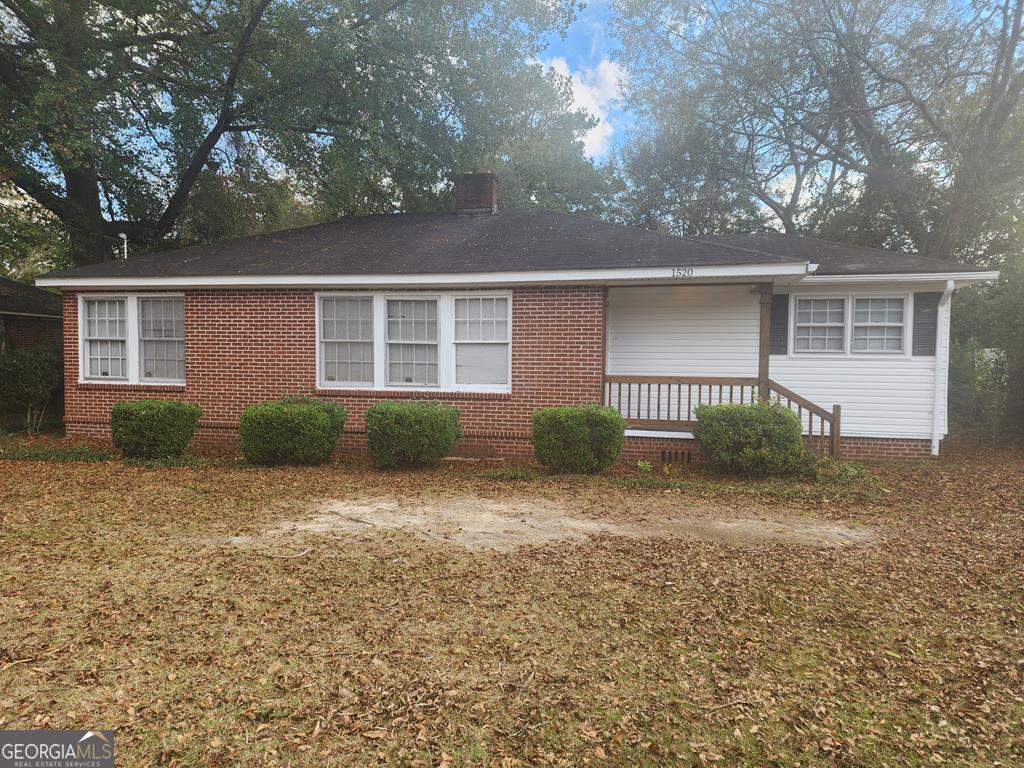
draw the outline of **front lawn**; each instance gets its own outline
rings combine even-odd
[[[357,465],[262,469],[219,463],[175,467],[130,466],[120,461],[0,461],[0,728],[116,728],[119,764],[214,765],[777,765],[911,766],[1020,764],[1024,755],[1024,457],[1019,451],[962,451],[941,462],[876,467],[877,479],[826,484],[725,482],[701,475],[556,479],[459,462],[428,472],[383,473]],[[508,552],[462,546],[457,540],[372,529],[275,532],[308,518],[321,500],[390,499],[397,505],[464,505],[465,499],[560,504],[576,519],[631,525],[683,510],[690,519],[811,519],[872,531],[864,542],[832,546],[766,541],[611,535],[539,542]]]

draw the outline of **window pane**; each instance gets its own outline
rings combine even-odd
[[[108,300],[85,300],[86,325],[85,332],[86,338],[93,339],[126,339],[126,327],[125,322],[126,312],[124,299],[110,299]]]
[[[387,300],[387,313],[388,339],[392,341],[414,341],[437,342],[437,300],[400,300]]]
[[[842,352],[844,348],[845,318],[845,300],[841,298],[829,298],[825,299],[798,299],[794,340],[794,351],[819,352]]]
[[[508,383],[508,344],[457,344],[456,349],[456,383],[463,384],[496,385]]]
[[[437,385],[437,344],[393,344],[388,345],[388,384],[432,386]]]
[[[97,377],[126,378],[126,343],[122,341],[90,340],[87,344],[88,365],[87,369],[89,377]]]
[[[373,383],[373,342],[328,342],[323,343],[322,349],[323,369],[323,377],[325,381],[370,385]]]
[[[903,352],[904,320],[904,300],[900,298],[856,298],[855,303],[855,324],[853,332],[852,348],[853,352]]]
[[[508,341],[508,301],[507,297],[456,298],[455,305],[455,341]]]

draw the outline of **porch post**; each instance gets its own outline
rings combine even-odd
[[[760,402],[767,402],[769,398],[769,376],[771,309],[772,305],[773,287],[771,283],[758,285],[754,290],[759,293],[760,313],[758,375],[758,390]]]

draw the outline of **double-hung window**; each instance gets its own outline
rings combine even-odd
[[[127,299],[85,299],[84,304],[84,315],[85,319],[83,331],[85,364],[84,369],[84,377],[100,379],[128,379],[127,342]]]
[[[856,353],[870,352],[875,353],[898,353],[904,351],[904,298],[875,298],[855,298],[852,343],[852,351]]]
[[[453,391],[510,392],[512,300],[509,292],[439,292],[435,294],[365,293],[319,295],[317,303],[318,351],[318,386],[326,388],[362,387],[376,389],[396,388]]]
[[[184,301],[179,298],[139,298],[138,303],[140,358],[141,364],[140,381],[184,382],[185,373]]]
[[[798,352],[845,352],[845,298],[798,298],[796,304],[796,318],[794,336],[794,350]]]
[[[387,337],[388,385],[425,386],[438,386],[438,303],[436,299],[387,299]]]
[[[342,298],[324,297],[321,302],[321,375],[324,382],[364,386],[372,386],[374,381],[373,297],[350,297]]]
[[[506,385],[509,381],[509,314],[507,297],[469,297],[455,299],[454,308],[455,378],[458,385]]]
[[[126,296],[109,297],[83,297],[80,304],[81,362],[81,379],[89,381],[113,380],[129,383],[185,383],[185,318],[183,298],[167,296]]]

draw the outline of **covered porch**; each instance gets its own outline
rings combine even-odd
[[[606,300],[605,369],[603,384],[604,403],[617,409],[626,418],[630,433],[637,436],[692,437],[698,406],[725,403],[748,404],[763,399],[776,399],[799,416],[810,448],[838,457],[840,450],[842,408],[838,403],[816,403],[770,378],[771,335],[785,333],[785,324],[772,324],[773,287],[772,283],[742,284],[729,283],[670,286],[609,287]]]

